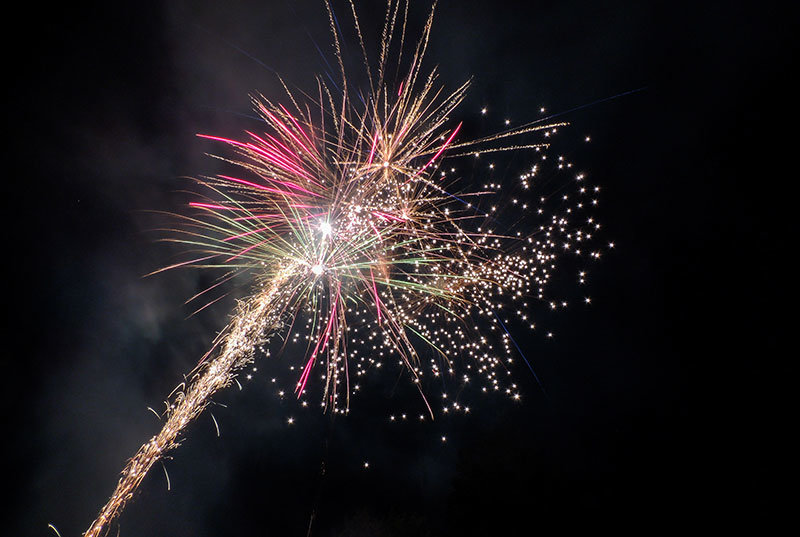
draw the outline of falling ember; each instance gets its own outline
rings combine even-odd
[[[316,91],[299,96],[287,89],[286,104],[275,103],[261,96],[253,97],[254,108],[264,121],[264,133],[249,132],[240,140],[201,134],[210,143],[236,156],[219,157],[236,167],[236,174],[197,179],[203,197],[189,204],[191,214],[177,216],[182,223],[168,240],[188,246],[191,258],[160,270],[182,267],[222,268],[228,279],[237,274],[249,275],[254,283],[250,298],[240,303],[231,320],[182,389],[171,396],[162,429],[127,462],[113,495],[84,535],[92,537],[104,535],[153,465],[176,446],[185,427],[205,409],[214,394],[233,383],[238,372],[253,361],[256,350],[275,335],[296,343],[302,332],[307,348],[286,360],[293,360],[295,395],[302,398],[308,385],[321,384],[323,409],[345,413],[358,386],[350,379],[392,361],[403,365],[426,408],[419,421],[435,418],[423,386],[423,377],[448,375],[519,400],[519,391],[506,375],[507,366],[521,351],[505,326],[512,317],[529,327],[532,303],[545,299],[545,290],[564,254],[595,260],[601,255],[592,239],[599,226],[588,211],[597,204],[596,190],[587,187],[582,173],[574,178],[580,184],[574,200],[565,196],[557,212],[545,215],[543,198],[536,227],[513,232],[498,220],[502,206],[483,203],[483,198],[497,194],[501,185],[463,185],[440,164],[446,159],[502,151],[531,150],[539,163],[547,143],[520,141],[523,135],[550,137],[561,124],[530,123],[475,140],[463,140],[462,122],[451,119],[467,93],[469,82],[446,94],[436,83],[436,69],[423,73],[422,66],[434,15],[432,10],[412,56],[390,65],[389,49],[404,41],[408,2],[388,0],[378,65],[371,68],[364,57],[369,92],[351,98],[332,6],[326,2],[341,81],[335,85],[318,76]],[[538,163],[520,177],[520,189],[527,189],[538,173]],[[442,412],[469,412],[469,407],[449,399]],[[365,51],[355,8],[350,2],[361,47]],[[479,332],[483,326],[500,335],[493,340]],[[559,158],[559,170],[572,166]]]

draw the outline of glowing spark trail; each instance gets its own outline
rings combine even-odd
[[[558,208],[550,213],[544,196],[538,204],[538,226],[515,232],[481,201],[502,189],[500,184],[488,184],[478,191],[466,191],[442,162],[455,156],[530,149],[536,161],[520,178],[520,190],[527,190],[540,171],[548,145],[517,138],[537,134],[548,140],[562,124],[530,123],[470,142],[459,139],[463,123],[451,120],[470,83],[448,94],[436,84],[436,70],[421,72],[434,14],[432,9],[413,53],[403,61],[408,0],[388,0],[377,68],[370,68],[354,4],[349,3],[364,58],[368,90],[353,101],[341,51],[340,31],[330,3],[326,2],[341,81],[331,86],[319,76],[315,95],[296,96],[285,84],[287,107],[257,95],[252,104],[265,123],[264,133],[247,132],[244,140],[199,134],[236,157],[219,157],[237,172],[197,179],[200,192],[167,240],[188,246],[190,258],[155,272],[187,266],[224,270],[220,281],[193,299],[242,273],[256,283],[249,299],[241,301],[231,320],[189,379],[171,395],[162,429],[129,460],[110,499],[84,536],[104,536],[153,465],[178,444],[182,431],[210,404],[212,395],[236,381],[236,374],[254,360],[255,351],[277,335],[285,346],[305,341],[302,361],[294,363],[294,391],[299,399],[321,378],[322,404],[327,411],[345,413],[358,386],[350,381],[390,363],[400,363],[421,395],[431,419],[435,415],[422,387],[425,378],[446,376],[518,399],[519,391],[506,375],[517,345],[508,332],[509,317],[533,328],[529,301],[542,301],[559,259],[568,253],[580,259],[597,259],[601,253],[591,247],[599,225],[589,212],[597,203],[596,192],[579,173],[574,177],[576,192],[559,192]],[[469,412],[469,407],[454,399],[442,412]],[[480,332],[487,327],[499,335],[500,349]],[[514,220],[529,206],[513,200]],[[399,45],[400,54],[390,66],[388,53]],[[566,171],[572,165],[558,157],[557,168]],[[553,300],[552,309],[562,308],[567,303]]]
[[[127,464],[115,491],[85,535],[89,536],[102,535],[110,522],[118,516],[154,463],[162,458],[164,454],[177,445],[179,432],[202,412],[209,402],[210,395],[231,384],[235,372],[252,361],[254,345],[263,341],[263,334],[274,328],[279,321],[280,301],[282,296],[281,287],[286,280],[279,275],[267,289],[242,305],[221,342],[222,350],[217,358],[199,370],[188,391],[177,398],[171,409],[170,415],[160,432],[140,448]]]

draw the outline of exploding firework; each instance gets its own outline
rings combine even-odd
[[[296,355],[295,395],[302,399],[318,378],[325,410],[345,414],[357,385],[353,382],[367,371],[398,363],[408,372],[432,418],[436,412],[426,399],[423,377],[451,375],[518,399],[519,391],[505,373],[517,347],[505,326],[511,316],[532,327],[529,310],[534,300],[545,300],[545,289],[562,254],[597,257],[591,246],[597,224],[585,211],[597,201],[578,173],[576,199],[564,194],[559,210],[549,215],[541,207],[535,228],[510,230],[487,198],[498,195],[499,185],[489,184],[476,191],[441,164],[445,158],[470,157],[501,151],[527,151],[537,157],[520,179],[519,190],[528,190],[546,156],[547,140],[562,124],[536,122],[465,142],[455,112],[467,93],[469,82],[448,93],[438,84],[436,70],[422,67],[431,29],[433,10],[413,51],[403,58],[408,2],[388,0],[376,66],[370,65],[353,3],[350,8],[364,59],[367,90],[355,92],[345,70],[335,15],[326,1],[339,73],[338,80],[318,78],[314,92],[301,93],[284,86],[286,99],[279,103],[257,95],[252,103],[266,126],[236,139],[200,134],[216,145],[232,172],[198,179],[197,196],[168,239],[188,246],[189,259],[165,268],[196,267],[224,270],[221,283],[243,273],[254,283],[250,298],[243,300],[207,355],[169,399],[162,429],[129,460],[111,497],[85,535],[104,535],[152,466],[176,445],[184,428],[204,410],[216,392],[232,383],[238,371],[252,362],[256,351],[273,337],[307,346]],[[513,199],[507,203],[516,210],[534,208],[535,202]],[[482,326],[500,335],[493,338],[482,335]],[[442,411],[468,410],[456,403]],[[571,166],[557,158],[560,169]]]

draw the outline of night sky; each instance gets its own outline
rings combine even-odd
[[[524,396],[520,403],[475,395],[470,415],[391,427],[386,416],[400,407],[419,414],[420,399],[389,376],[353,404],[351,416],[335,418],[276,397],[269,381],[271,371],[292,385],[280,365],[262,359],[256,379],[216,396],[220,438],[208,413],[200,417],[166,463],[172,490],[157,463],[120,520],[122,536],[307,535],[324,536],[457,536],[612,530],[623,533],[776,522],[788,500],[783,493],[791,388],[787,354],[777,352],[783,324],[772,306],[784,292],[785,258],[797,244],[776,239],[786,212],[777,208],[791,178],[789,141],[770,127],[797,103],[782,81],[793,51],[785,32],[792,17],[765,4],[688,7],[641,2],[527,2],[440,1],[427,59],[450,89],[473,76],[473,86],[461,112],[468,119],[489,108],[481,133],[542,117],[540,106],[572,124],[559,135],[560,147],[603,188],[598,216],[615,248],[591,267],[586,291],[570,280],[557,283],[555,295],[593,298],[553,315],[540,305],[542,332],[517,338],[544,384],[545,395],[525,367],[514,370]],[[238,291],[192,318],[184,301],[212,281],[208,275],[188,270],[141,277],[172,261],[180,249],[156,242],[161,215],[185,204],[186,178],[218,170],[198,132],[231,135],[259,127],[250,116],[249,94],[282,95],[271,69],[305,89],[327,67],[317,47],[333,62],[322,0],[260,2],[109,2],[100,7],[28,5],[6,25],[22,27],[21,37],[6,36],[6,192],[6,293],[4,426],[6,535],[51,535],[50,522],[66,537],[81,535],[111,493],[124,463],[160,426],[147,407],[156,408],[203,354],[226,320]],[[362,27],[373,44],[382,14],[381,2],[363,2]],[[411,37],[424,21],[428,3],[412,0]],[[345,4],[333,3],[346,27]]]

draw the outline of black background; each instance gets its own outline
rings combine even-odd
[[[387,429],[382,397],[368,396],[349,418],[332,421],[315,410],[302,414],[268,390],[266,377],[219,397],[229,407],[214,409],[223,434],[217,438],[209,415],[200,418],[167,465],[173,488],[167,492],[162,469],[156,466],[121,519],[121,535],[305,535],[313,512],[312,535],[466,535],[609,529],[620,532],[776,523],[788,501],[784,496],[790,356],[777,350],[784,324],[776,306],[792,286],[786,260],[795,243],[777,240],[792,179],[790,138],[777,129],[794,107],[785,83],[793,44],[786,34],[792,15],[766,4],[710,3],[698,6],[630,2],[466,2],[440,2],[428,57],[449,87],[475,76],[466,114],[488,105],[487,128],[499,128],[504,117],[522,121],[590,104],[565,116],[580,164],[604,187],[600,218],[617,248],[590,272],[591,308],[576,307],[548,320],[558,337],[545,345],[539,336],[520,341],[531,352],[549,398],[519,369],[524,402],[488,401],[464,419]],[[303,2],[127,3],[47,8],[32,4],[7,19],[6,49],[6,312],[12,320],[4,332],[6,488],[12,535],[49,535],[51,522],[66,536],[80,534],[106,500],[127,457],[159,427],[147,406],[157,407],[225,323],[230,299],[190,319],[183,301],[208,283],[207,276],[186,271],[141,278],[169,261],[176,251],[154,243],[152,210],[173,210],[181,199],[181,176],[209,173],[213,164],[195,133],[235,134],[250,127],[248,93],[280,94],[270,67],[301,88],[325,68],[311,38],[331,57],[323,3]],[[362,25],[370,36],[382,11],[372,2],[362,10]],[[419,28],[427,7],[414,1],[411,28]],[[337,2],[336,10],[346,27],[346,8]],[[634,93],[592,105],[598,100],[642,88]],[[287,415],[298,415],[297,426],[286,426]]]

